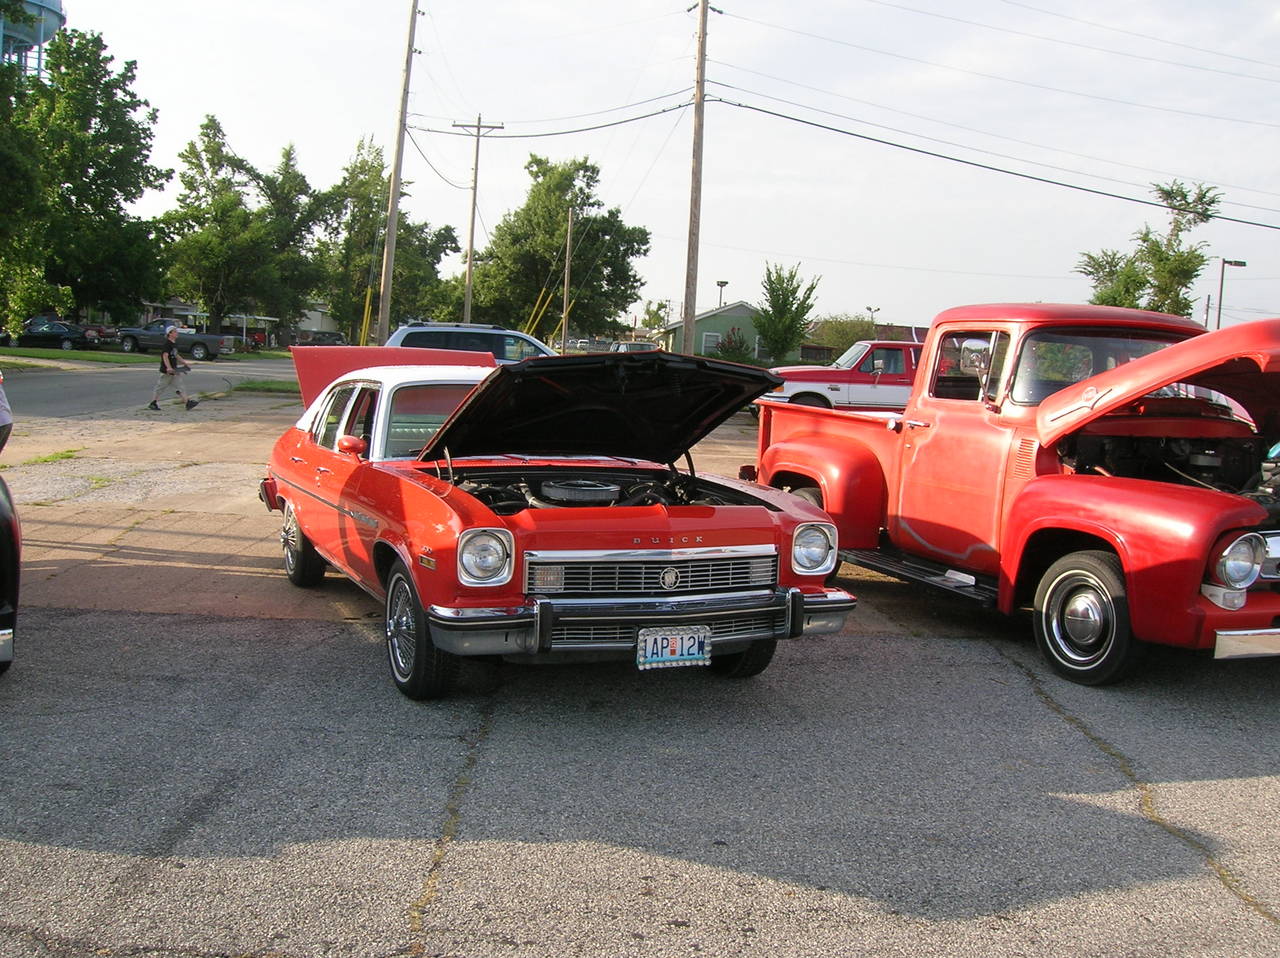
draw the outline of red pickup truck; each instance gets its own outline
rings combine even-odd
[[[743,476],[797,493],[826,509],[836,521],[843,560],[907,580],[938,586],[1009,613],[1029,608],[1039,648],[1056,673],[1090,686],[1116,681],[1133,671],[1147,642],[1210,650],[1220,658],[1280,655],[1280,318],[1209,332],[1188,318],[1133,310],[1080,305],[1002,304],[962,307],[943,312],[931,327],[909,403],[901,414],[875,415],[761,402],[758,460]]]

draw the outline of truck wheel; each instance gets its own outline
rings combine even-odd
[[[1036,591],[1033,615],[1037,645],[1053,670],[1063,677],[1083,685],[1102,685],[1115,682],[1130,674],[1140,658],[1145,646],[1132,636],[1123,571],[1118,556],[1101,550],[1075,552],[1054,563],[1043,576]]]
[[[311,587],[320,583],[324,576],[326,567],[325,560],[320,556],[307,536],[301,530],[291,505],[286,505],[284,523],[281,533],[281,541],[283,546],[285,571],[290,581],[295,585],[301,587]]]
[[[748,678],[759,674],[767,668],[775,654],[777,644],[776,640],[763,640],[752,642],[744,651],[711,656],[710,668],[714,673],[730,678]]]
[[[131,336],[126,336],[121,341],[121,348],[123,352],[130,353],[138,351],[138,343],[137,339]]]
[[[429,625],[409,572],[401,561],[397,560],[393,565],[388,579],[385,610],[385,624],[388,658],[395,684],[404,695],[415,700],[438,698],[447,693],[456,680],[459,663],[456,656],[438,649],[431,639]]]
[[[190,353],[192,358],[198,361],[203,361],[208,359],[210,354],[209,349],[204,343],[197,342],[192,345]]]
[[[791,494],[806,501],[820,509],[824,508],[821,490],[817,487],[811,486],[804,486],[800,487],[795,487],[790,490]]]
[[[801,394],[794,397],[790,400],[790,404],[823,408],[832,408],[831,404],[823,397],[815,394]]]

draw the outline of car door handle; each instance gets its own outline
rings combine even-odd
[[[289,461],[296,463],[304,463],[306,460],[303,458],[295,456],[291,456]]]
[[[929,428],[932,424],[926,421],[910,420],[906,420],[905,425],[911,428]]]
[[[315,470],[316,474],[331,474],[332,470],[321,466],[317,466]]]

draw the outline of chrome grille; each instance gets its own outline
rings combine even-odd
[[[732,618],[709,621],[712,641],[721,641],[739,638],[756,638],[773,636],[787,625],[785,612],[771,612]],[[610,643],[635,644],[640,625],[622,624],[597,625],[582,624],[558,626],[552,630],[552,645],[571,643]]]
[[[776,586],[778,571],[778,558],[776,554],[704,558],[668,558],[614,561],[560,561],[553,559],[530,559],[526,564],[525,592],[541,595],[613,596],[618,595],[675,595],[725,591]]]

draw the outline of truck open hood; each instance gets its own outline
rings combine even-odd
[[[308,407],[333,381],[354,370],[373,366],[436,365],[495,366],[495,360],[491,353],[408,347],[316,346],[291,346],[290,350],[296,369],[304,408]]]
[[[1037,425],[1041,445],[1050,446],[1082,426],[1173,383],[1182,383],[1211,389],[1237,402],[1263,433],[1274,436],[1280,425],[1280,318],[1239,325],[1193,337],[1081,381],[1048,397],[1038,406]]]
[[[734,413],[782,381],[764,369],[715,360],[656,351],[538,357],[500,367],[474,390],[429,442],[421,456],[426,460],[511,454],[523,456],[606,456],[672,463]]]

